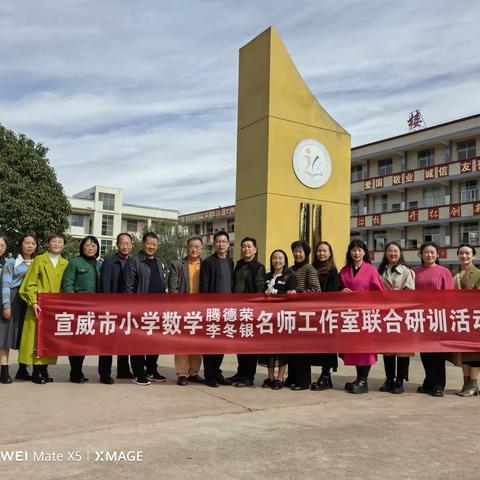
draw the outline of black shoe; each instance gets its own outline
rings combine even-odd
[[[205,380],[205,385],[210,387],[217,388],[219,387],[219,383],[215,380]]]
[[[266,378],[261,386],[261,388],[272,388],[275,381],[269,378]]]
[[[134,377],[133,372],[132,374],[129,370],[128,372],[117,372],[117,379],[133,379]]]
[[[227,380],[231,382],[231,384],[236,383],[242,380],[241,379],[237,374],[234,375],[230,377],[228,377],[224,380]]]
[[[147,386],[151,385],[151,383],[148,378],[148,377],[144,375],[139,375],[141,376],[135,377],[132,381],[133,383],[140,386]]]
[[[422,385],[417,387],[417,393],[428,394],[430,394],[431,391],[432,390],[427,388]]]
[[[351,391],[353,387],[358,381],[358,379],[357,379],[353,382],[349,382],[345,383],[345,388],[344,386],[345,391],[350,392],[352,392]]]
[[[205,383],[205,379],[198,375],[198,374],[196,375],[190,375],[187,380],[190,382],[196,383],[203,384]]]
[[[361,394],[368,393],[368,384],[367,379],[363,378],[359,378],[357,381],[353,382],[351,387],[348,391],[349,393],[356,394]]]
[[[36,372],[34,371],[32,375],[32,382],[36,384],[46,384],[47,382],[47,381],[40,372]]]
[[[321,391],[333,388],[333,383],[330,375],[321,375],[318,380],[317,382],[312,383],[311,388],[311,390],[316,391]]]
[[[114,381],[112,377],[110,376],[106,377],[100,377],[100,383],[108,385],[110,385],[114,384]]]
[[[0,379],[0,383],[3,384],[11,384],[12,382],[12,378],[10,377],[8,365],[3,365],[1,366]]]
[[[391,392],[393,388],[394,384],[394,380],[392,379],[388,379],[388,377],[379,389],[380,392]]]
[[[15,380],[20,380],[31,381],[32,377],[29,373],[26,366],[27,365],[21,364],[20,365],[15,376]]]
[[[274,379],[272,386],[271,385],[272,390],[278,390],[282,389],[285,385],[284,382],[283,382],[278,379],[276,379],[275,381]]]
[[[232,385],[232,381],[229,379],[224,378],[223,375],[219,374],[216,378],[216,382],[219,384],[227,386]]]
[[[443,397],[444,395],[443,389],[441,387],[437,386],[435,386],[428,392],[431,396],[438,397]]]
[[[146,377],[148,377],[148,379],[157,382],[162,382],[162,383],[166,382],[166,377],[158,373],[158,371],[154,372],[146,372]]]
[[[72,383],[81,384],[83,384],[89,381],[89,379],[85,377],[70,377],[69,381]]]
[[[248,379],[245,379],[241,380],[235,384],[235,387],[241,388],[246,387],[254,387],[254,383],[252,380]]]
[[[309,386],[301,385],[292,384],[290,387],[290,389],[293,391],[297,391],[306,390],[310,387]]]
[[[188,380],[186,376],[179,376],[177,379],[177,385],[182,386],[187,386],[188,384]]]
[[[392,388],[391,391],[392,394],[403,394],[404,392],[403,380],[396,380],[394,383]]]

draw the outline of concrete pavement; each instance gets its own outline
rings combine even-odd
[[[172,357],[160,357],[160,369],[169,379],[168,383],[141,387],[122,379],[112,386],[99,384],[94,358],[88,358],[85,372],[92,380],[84,385],[69,384],[66,358],[50,370],[56,382],[42,386],[21,382],[0,386],[2,410],[2,433],[0,444],[0,478],[71,479],[208,479],[362,479],[478,479],[476,460],[480,452],[476,423],[480,405],[480,398],[461,398],[453,394],[462,384],[461,369],[447,366],[447,395],[442,399],[414,393],[424,373],[418,358],[412,360],[411,379],[403,396],[377,392],[383,380],[383,365],[381,361],[372,370],[369,394],[354,396],[343,392],[343,384],[352,378],[354,368],[342,366],[334,377],[335,389],[321,392],[222,387],[216,389],[194,384],[184,387],[175,386]],[[236,364],[235,356],[226,356],[223,367],[227,375],[234,372]],[[256,382],[259,386],[264,378],[265,369],[260,366]],[[16,455],[22,461],[8,460],[7,455]]]

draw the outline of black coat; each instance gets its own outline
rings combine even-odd
[[[202,262],[200,270],[200,293],[219,293],[220,286],[219,282],[220,278],[220,258],[214,253]],[[233,281],[233,275],[234,265],[233,261],[230,257],[226,257],[231,271],[231,278]]]
[[[323,274],[319,274],[319,280],[322,292],[332,292],[339,291],[340,285],[340,280],[337,268],[331,268],[328,272]]]
[[[124,270],[122,267],[121,261],[119,256],[116,254],[106,258],[102,264],[100,270],[100,291],[104,293],[123,293],[124,289]]]

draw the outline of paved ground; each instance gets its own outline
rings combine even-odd
[[[74,385],[66,382],[68,371],[65,361],[50,370],[56,382],[43,386],[19,382],[8,386],[0,385],[0,398],[2,413],[0,455],[16,452],[18,460],[27,456],[27,461],[12,461],[0,459],[0,479],[154,479],[158,480],[197,479],[351,479],[371,480],[380,479],[480,479],[480,473],[477,466],[480,450],[477,421],[480,405],[479,398],[461,398],[453,394],[461,382],[461,370],[448,366],[448,394],[440,399],[414,393],[422,378],[421,363],[414,358],[406,394],[398,396],[377,391],[383,379],[383,368],[381,363],[372,370],[371,393],[357,396],[343,392],[343,383],[351,378],[353,367],[341,367],[334,378],[335,389],[324,392],[299,392],[266,390],[259,388],[240,389],[229,387],[214,389],[199,385],[175,386],[171,358],[163,357],[161,371],[169,378],[169,383],[140,388],[123,379],[113,386],[98,384],[93,357],[85,371],[92,381],[84,385]],[[227,375],[235,369],[235,357],[227,356],[223,365]],[[142,456],[142,461],[126,461],[121,457],[127,454]],[[257,384],[262,384],[264,371],[260,366]]]

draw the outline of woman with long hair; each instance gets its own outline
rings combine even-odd
[[[460,245],[457,250],[457,254],[459,262],[459,269],[453,279],[454,289],[480,289],[480,270],[474,266],[474,262],[476,255],[476,248],[469,244],[465,243]],[[453,362],[462,368],[464,381],[462,389],[455,394],[464,397],[477,396],[479,392],[478,379],[480,372],[480,353],[474,352],[460,353],[453,354]]]
[[[335,263],[332,246],[326,241],[320,241],[315,245],[314,252],[314,258],[312,264],[316,270],[319,279],[320,287],[322,292],[334,292],[339,290],[340,278]],[[321,366],[322,370],[321,374],[317,381],[311,384],[311,389],[315,391],[320,391],[333,388],[333,383],[331,377],[331,371],[336,372],[338,367],[338,359],[336,353],[320,353],[311,355],[311,365]]]
[[[100,291],[100,273],[97,259],[100,251],[98,239],[95,236],[89,235],[82,239],[79,246],[79,256],[70,261],[64,273],[61,288],[63,292],[70,293],[95,293]],[[71,368],[70,375],[70,382],[80,384],[82,384],[90,380],[83,374],[83,363],[86,356],[69,356],[69,360]],[[104,378],[100,378],[101,383],[110,384],[114,383],[112,377]]]
[[[383,284],[386,290],[415,290],[415,274],[406,264],[403,255],[401,247],[397,242],[391,241],[385,246],[383,258],[378,269],[378,271],[382,278]],[[408,380],[410,357],[414,355],[413,353],[389,353],[383,355],[386,377],[384,384],[380,387],[380,391],[385,392],[390,392],[394,394],[400,394],[404,393],[403,383]]]
[[[422,265],[414,270],[415,274],[415,284],[417,290],[436,290],[453,289],[453,280],[450,271],[439,264],[439,257],[438,246],[433,242],[429,241],[422,244],[419,250],[418,254],[421,259]],[[445,364],[446,354],[441,352],[426,352],[420,354],[425,371],[425,378],[423,384],[416,389],[420,393],[425,393],[437,397],[443,397],[446,381],[446,371]]]
[[[291,248],[294,259],[294,264],[292,268],[297,280],[297,284],[296,289],[297,293],[316,292],[320,291],[320,285],[317,273],[314,267],[310,264],[309,259],[311,251],[309,244],[303,241],[296,241],[291,244]],[[310,388],[311,382],[311,354],[306,353],[304,354],[293,354],[289,355],[288,366],[288,374],[287,383],[293,391],[304,390]]]
[[[340,287],[344,292],[349,293],[357,291],[362,291],[385,290],[381,279],[377,271],[372,265],[367,246],[361,239],[354,239],[349,243],[346,254],[346,264],[340,272]],[[372,365],[376,363],[377,359],[377,353],[343,353],[343,360],[345,365],[353,365],[356,367],[357,375],[356,381],[345,383],[345,389],[348,393],[357,394],[368,393],[368,376]]]
[[[20,287],[19,293],[21,297],[28,305],[21,338],[19,354],[19,363],[33,364],[32,382],[38,384],[45,384],[51,381],[48,371],[48,364],[56,364],[57,357],[37,357],[36,349],[37,316],[41,310],[38,304],[38,294],[44,292],[55,293],[59,292],[64,271],[67,266],[68,261],[60,256],[65,244],[65,236],[61,233],[53,233],[48,236],[47,243],[48,251],[41,255],[36,256],[26,274]]]
[[[25,234],[20,239],[18,245],[18,255],[14,258],[8,259],[2,271],[2,307],[3,311],[0,317],[0,356],[2,367],[2,372],[0,378],[0,382],[8,384],[13,382],[8,371],[8,358],[10,349],[17,350],[19,349],[25,315],[27,306],[23,299],[19,296],[19,288],[38,250],[38,244],[36,238],[31,234]],[[23,380],[31,380],[31,376],[28,372],[26,363],[20,363],[15,378]]]
[[[266,276],[266,286],[265,291],[266,295],[285,294],[296,294],[296,276],[288,267],[288,258],[286,253],[282,250],[277,250],[273,251],[270,257],[270,270]],[[258,360],[258,364],[268,368],[268,376],[263,383],[262,388],[271,388],[274,390],[278,390],[282,388],[284,384],[284,379],[288,358],[286,354],[260,354]],[[275,368],[278,368],[278,373],[275,379]]]

